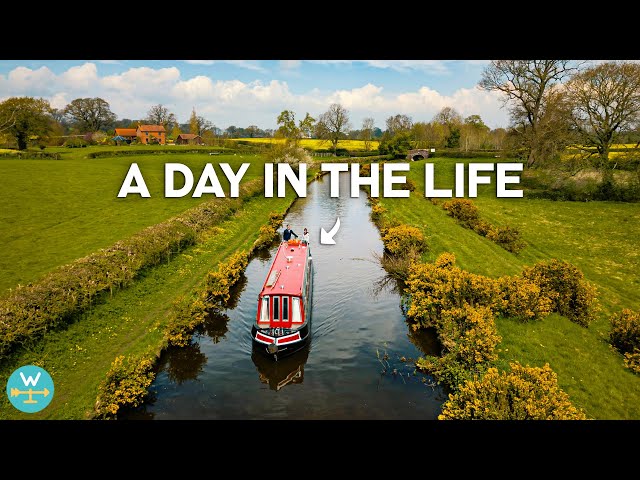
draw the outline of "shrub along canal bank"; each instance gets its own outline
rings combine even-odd
[[[561,418],[580,418],[557,387],[568,394],[570,401],[590,418],[607,419],[640,419],[640,377],[624,366],[624,357],[610,346],[610,316],[624,308],[639,310],[640,304],[637,272],[640,266],[636,243],[640,235],[640,205],[615,202],[555,202],[537,199],[508,199],[495,198],[495,187],[482,185],[474,202],[482,218],[503,231],[517,232],[516,240],[524,247],[511,252],[489,238],[478,234],[478,220],[471,226],[447,213],[439,200],[433,201],[424,197],[424,161],[415,162],[407,176],[416,188],[409,199],[382,198],[374,203],[373,214],[390,240],[397,239],[393,229],[416,230],[412,237],[422,235],[429,248],[420,255],[422,261],[434,262],[429,278],[443,281],[423,282],[419,271],[413,271],[414,293],[423,292],[421,303],[411,313],[420,325],[440,327],[440,339],[449,342],[453,363],[441,359],[421,363],[432,371],[439,367],[444,378],[453,383],[473,373],[488,375],[483,384],[461,389],[460,397],[452,404],[447,417],[469,418],[470,413],[463,404],[477,400],[481,404],[496,391],[513,392],[526,385],[539,387],[530,390],[537,399],[554,399],[546,405]],[[458,368],[465,354],[474,353],[460,348],[479,329],[491,334],[481,337],[492,341],[482,346],[480,358],[466,357],[475,366],[481,363],[482,369]],[[453,184],[454,164],[474,159],[437,159],[440,176],[435,188],[450,188]],[[434,307],[434,301],[446,306],[448,321],[441,324],[428,316],[428,308]],[[541,297],[548,296],[563,299],[563,287],[567,289],[570,298],[580,303],[569,308],[561,301],[549,306]],[[508,299],[501,307],[481,299],[493,288],[492,297]],[[589,285],[596,286],[599,311],[591,300],[593,292]],[[470,286],[465,292],[446,288],[454,284]],[[392,264],[401,276],[409,265]],[[545,411],[541,409],[530,414],[544,417]],[[500,407],[494,404],[492,413],[500,414]],[[465,311],[464,303],[468,303],[475,311]],[[518,366],[516,362],[538,368],[530,369]],[[454,254],[456,258],[440,257],[445,253]],[[477,309],[492,308],[492,314]],[[543,369],[548,362],[553,372]],[[500,376],[493,367],[507,373]],[[526,415],[524,408],[516,414]]]

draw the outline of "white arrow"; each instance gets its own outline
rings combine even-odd
[[[335,245],[336,243],[333,237],[338,231],[340,227],[340,220],[338,216],[335,224],[331,230],[327,233],[324,228],[321,228],[320,243],[323,244]]]

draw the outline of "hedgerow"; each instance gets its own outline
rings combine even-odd
[[[610,342],[618,351],[624,355],[624,360],[625,366],[640,375],[640,312],[636,312],[629,309],[623,309],[622,311],[614,314],[610,317],[610,321],[612,328],[610,335]]]
[[[95,303],[100,295],[128,285],[141,271],[170,259],[172,255],[197,242],[198,236],[226,218],[241,207],[243,202],[262,192],[262,183],[259,178],[242,185],[239,198],[227,198],[208,201],[164,222],[147,228],[127,239],[116,242],[113,246],[104,249],[66,265],[57,268],[34,283],[17,287],[0,300],[0,361],[17,347],[32,342],[49,330],[66,324],[76,315]]]

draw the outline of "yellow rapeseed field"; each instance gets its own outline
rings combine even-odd
[[[319,139],[302,139],[299,143],[302,147],[310,150],[327,149],[331,149],[331,143],[328,141],[323,141]],[[365,150],[364,140],[340,140],[337,147],[349,150]],[[231,140],[241,141],[239,140],[256,143],[283,143],[285,139],[279,138],[239,138]],[[372,141],[370,149],[374,150],[378,148],[379,142],[377,141]]]

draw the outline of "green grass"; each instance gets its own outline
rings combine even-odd
[[[432,260],[445,251],[454,252],[458,266],[473,272],[493,277],[519,274],[524,266],[552,258],[565,260],[579,267],[587,279],[598,287],[598,296],[603,308],[597,320],[585,329],[555,314],[542,321],[524,324],[508,319],[498,319],[497,326],[503,338],[499,362],[500,368],[506,368],[509,361],[518,360],[524,364],[541,365],[548,362],[558,375],[560,384],[571,397],[575,404],[585,409],[589,416],[602,419],[640,419],[640,376],[634,375],[623,366],[622,357],[610,348],[607,341],[609,329],[608,315],[623,308],[640,309],[640,204],[608,202],[557,202],[525,198],[519,199],[495,198],[495,184],[480,186],[476,203],[480,210],[481,218],[497,225],[511,225],[519,229],[528,245],[517,257],[485,238],[458,225],[441,207],[424,198],[424,161],[411,163],[410,177],[418,186],[409,199],[380,198],[390,217],[421,228],[426,236],[431,249],[425,258]],[[459,162],[483,162],[487,159],[457,159],[435,158],[436,188],[452,188],[454,184],[454,163]]]
[[[116,150],[130,148],[142,149],[146,147],[95,147],[79,149],[46,149],[63,153],[63,160],[34,160],[0,159],[0,175],[3,180],[3,187],[0,191],[0,241],[3,253],[0,257],[0,296],[10,288],[33,281],[53,268],[105,247],[148,226],[156,224],[189,208],[210,197],[208,193],[199,199],[189,197],[164,199],[164,162],[184,163],[190,167],[197,181],[206,163],[229,162],[235,172],[242,162],[253,163],[242,180],[246,181],[263,174],[263,159],[253,155],[210,155],[180,153],[180,147],[165,147],[178,154],[167,156],[147,155],[92,159],[85,158],[88,152],[106,149]],[[130,165],[138,163],[152,198],[142,198],[138,195],[116,198]],[[217,169],[219,179],[228,195],[226,179],[221,170]]]
[[[12,371],[22,365],[39,364],[51,374],[55,383],[55,396],[47,408],[36,414],[23,414],[12,407],[4,395],[0,396],[0,419],[81,419],[90,417],[94,407],[98,386],[117,355],[139,354],[151,347],[158,349],[162,342],[162,332],[171,306],[176,297],[190,293],[206,274],[238,249],[248,249],[258,235],[259,226],[267,222],[269,211],[285,211],[293,198],[291,193],[285,198],[257,198],[250,201],[230,219],[218,225],[225,232],[211,236],[204,242],[183,252],[174,260],[148,271],[129,288],[116,292],[112,298],[108,298],[66,329],[48,333],[34,349],[17,353],[0,368],[0,383],[4,386]]]

